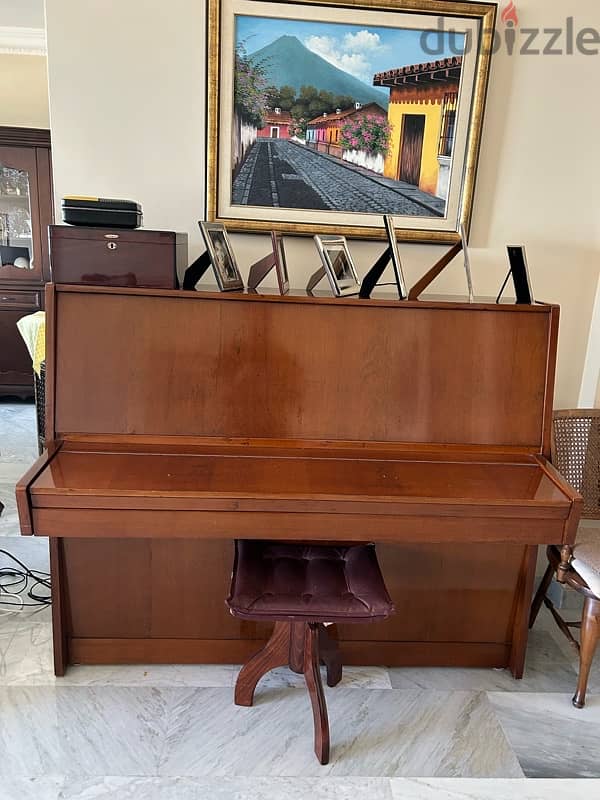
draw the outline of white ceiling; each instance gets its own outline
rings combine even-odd
[[[44,0],[0,0],[0,26],[8,27],[45,28],[44,7]]]

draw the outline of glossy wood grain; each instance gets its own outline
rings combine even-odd
[[[377,541],[380,564],[393,601],[401,612],[384,624],[339,628],[340,646],[345,663],[507,666],[521,675],[526,644],[527,607],[533,579],[535,544],[572,542],[579,513],[579,498],[547,464],[558,316],[556,307],[231,295],[61,286],[49,289],[47,424],[53,457],[25,477],[19,488],[24,530],[61,539],[60,582],[65,600],[59,620],[63,659],[88,663],[245,661],[270,634],[269,626],[233,619],[225,608],[234,537],[332,541]]]
[[[31,489],[33,496],[68,493],[69,499],[87,495],[141,497],[170,496],[180,499],[205,495],[209,497],[336,498],[340,499],[389,498],[467,499],[492,502],[541,500],[570,506],[565,496],[533,459],[529,464],[509,464],[431,460],[419,461],[397,457],[390,453],[387,459],[370,458],[367,450],[358,458],[340,457],[333,449],[319,457],[302,455],[279,457],[277,449],[266,455],[255,456],[250,445],[239,455],[204,454],[199,446],[196,455],[169,454],[163,447],[159,453],[61,452],[33,483]]]
[[[548,366],[552,307],[528,307],[523,311],[504,312],[501,307],[348,300],[337,302],[316,298],[242,296],[134,291],[122,295],[109,290],[78,292],[69,287],[57,293],[56,431],[60,436],[70,432],[168,434],[286,439],[422,442],[524,446],[540,452]],[[70,390],[78,386],[84,397]]]
[[[52,278],[55,283],[88,284],[103,286],[136,286],[172,289],[178,287],[178,271],[182,276],[188,264],[187,234],[178,234],[174,232],[139,229],[134,230],[62,225],[51,225],[49,231]]]

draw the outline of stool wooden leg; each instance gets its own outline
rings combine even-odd
[[[600,634],[600,600],[586,597],[584,603],[583,614],[581,626],[580,649],[580,665],[577,689],[572,701],[574,706],[578,708],[584,707],[590,669]]]
[[[290,627],[289,654],[289,668],[294,672],[298,674],[303,674],[304,670],[304,653],[306,634],[307,623],[301,622],[291,622]]]
[[[325,626],[321,624],[319,626],[319,649],[321,662],[325,664],[327,673],[327,685],[333,687],[340,683],[342,676],[342,661],[337,640],[330,637]]]
[[[314,725],[314,741],[315,753],[320,763],[324,765],[328,763],[330,746],[329,728],[326,703],[320,675],[319,662],[319,626],[313,622],[307,625],[304,653],[304,675],[312,705]]]
[[[234,701],[236,705],[247,706],[252,706],[254,693],[259,680],[268,672],[277,667],[288,665],[290,652],[290,623],[276,622],[271,637],[262,650],[261,650],[243,666],[238,676],[235,687]]]

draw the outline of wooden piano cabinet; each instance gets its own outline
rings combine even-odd
[[[166,541],[161,539],[111,540],[69,538],[62,541],[68,603],[67,619],[69,658],[73,663],[177,663],[214,662],[241,663],[257,649],[257,641],[268,638],[269,626],[234,619],[225,607],[232,564],[232,543],[191,540]],[[338,627],[346,664],[427,665],[501,667],[509,663],[520,577],[525,549],[497,545],[464,545],[379,546],[378,553],[386,583],[399,612],[388,623]]]
[[[225,609],[235,538],[377,542],[382,569],[398,613],[383,624],[341,627],[338,632],[346,664],[507,666],[517,678],[523,673],[537,545],[573,543],[582,501],[548,463],[559,309],[550,305],[522,306],[241,295],[51,285],[47,298],[47,450],[16,486],[22,534],[50,536],[56,673],[63,674],[69,663],[242,663],[269,634],[268,627],[235,619]]]

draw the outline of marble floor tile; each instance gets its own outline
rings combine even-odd
[[[185,777],[165,778],[115,777],[110,776],[98,778],[58,777],[1,779],[0,800],[467,800],[571,800],[594,799],[600,787],[600,781],[594,780],[469,779],[345,778],[191,778]]]
[[[571,692],[576,682],[576,672],[571,661],[563,652],[552,637],[542,630],[534,630],[530,633],[524,678],[516,681],[508,670],[465,668],[389,668],[392,687],[407,690],[411,688],[468,691],[548,692]]]
[[[31,569],[45,572],[49,572],[49,548],[48,539],[44,537],[21,536],[17,530],[16,535],[6,536],[0,535],[0,548],[18,559]],[[11,566],[19,567],[10,557],[0,551],[0,569]]]
[[[196,779],[183,777],[175,778],[122,778],[109,777],[102,779],[68,779],[63,782],[60,800],[362,800],[393,800],[388,779],[366,778],[242,778],[238,779],[218,778]]]
[[[585,709],[577,710],[571,704],[571,694],[531,693],[488,693],[490,702],[511,746],[515,752],[526,776],[537,778],[600,778],[600,695],[590,696]]]
[[[23,475],[26,470],[22,465],[2,463],[0,466],[0,500],[3,504],[4,508],[0,517],[0,536],[16,536],[20,534],[20,530],[15,495],[15,485],[18,479]]]
[[[0,686],[17,685],[27,686],[53,684],[55,680],[53,669],[52,630],[50,622],[35,622],[30,615],[26,617],[19,613],[8,619],[0,617]],[[0,711],[0,723],[3,716]]]
[[[57,684],[64,686],[113,686],[136,687],[184,687],[207,688],[226,688],[232,691],[235,669],[232,665],[186,665],[83,665],[69,667],[64,677],[57,680]]]
[[[391,689],[392,685],[390,681],[389,670],[384,667],[364,667],[344,666],[342,680],[338,687],[361,689]],[[272,688],[298,688],[305,687],[304,677],[293,672],[287,666],[270,671],[262,678],[259,684],[261,689]],[[326,672],[323,666],[321,671],[324,684],[326,679]],[[234,682],[241,667],[237,666],[235,669]]]
[[[573,670],[577,673],[579,668],[579,657],[577,652],[557,626],[549,611],[544,608],[540,611],[534,630],[538,632],[544,631],[545,635],[552,639],[571,665]],[[588,687],[588,695],[600,694],[600,647],[599,647],[592,665]],[[570,611],[561,612],[564,618],[569,621],[576,621],[578,617],[577,613]],[[577,639],[579,634],[575,629],[574,634]],[[572,692],[575,689],[576,681],[572,685]]]
[[[330,765],[320,767],[313,754],[312,716],[306,691],[298,689],[258,689],[254,708],[234,707],[229,693],[216,689],[201,689],[180,694],[179,705],[169,708],[169,736],[160,770],[160,775],[217,776],[387,776],[443,776],[522,777],[522,771],[499,726],[484,694],[381,690],[360,691],[338,687],[327,692],[332,742],[332,756]]]
[[[394,779],[390,781],[393,800],[581,800],[586,797],[593,798],[600,795],[600,781],[578,780],[482,779]]]
[[[180,686],[232,688],[236,669],[231,665],[77,665],[68,668],[65,676],[57,679],[54,674],[52,643],[52,627],[50,622],[36,622],[38,618],[47,620],[47,613],[45,609],[41,614],[29,615],[15,614],[9,618],[0,618],[0,686],[42,686],[46,685],[69,686],[176,687]]]
[[[36,431],[36,419],[35,406],[33,402],[12,402],[0,398],[0,458],[4,457],[4,447],[9,439],[19,440],[20,446],[25,448],[32,440],[35,445]]]
[[[61,791],[64,784],[64,779],[60,777],[42,777],[38,778],[18,777],[11,777],[3,776],[0,780],[0,800],[60,800],[61,796]]]
[[[0,787],[3,777],[33,777],[69,775],[78,776],[156,776],[166,733],[165,724],[166,701],[160,689],[111,687],[0,687]]]
[[[0,461],[4,463],[24,465],[28,464],[31,465],[38,457],[39,453],[35,429],[25,429],[20,425],[11,422],[9,427],[0,422]]]

